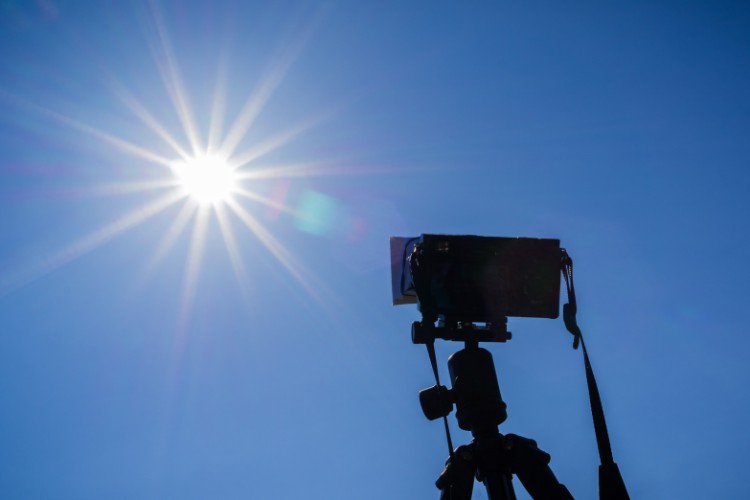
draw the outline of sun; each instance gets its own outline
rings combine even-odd
[[[231,200],[238,187],[238,180],[234,169],[223,157],[213,154],[203,154],[184,161],[176,162],[172,167],[174,173],[184,194],[194,200],[200,205],[215,205],[227,202]]]
[[[152,26],[156,35],[151,42],[156,72],[160,76],[174,116],[161,117],[148,107],[148,95],[140,98],[112,75],[107,80],[114,95],[148,133],[145,142],[158,144],[153,150],[140,142],[81,121],[76,118],[0,90],[0,99],[26,108],[111,146],[115,152],[138,158],[139,173],[141,164],[159,167],[159,171],[96,187],[94,194],[139,195],[140,204],[108,223],[84,235],[39,262],[10,275],[0,273],[0,296],[73,261],[165,211],[175,212],[176,217],[161,237],[146,270],[149,274],[176,245],[182,235],[188,232],[179,324],[183,332],[198,290],[197,285],[209,237],[220,235],[243,293],[251,290],[237,232],[238,228],[248,231],[311,296],[323,303],[320,286],[314,273],[299,261],[294,251],[273,233],[262,218],[264,212],[272,224],[282,212],[298,220],[303,214],[287,194],[293,178],[343,173],[347,169],[318,160],[276,164],[263,157],[275,152],[327,116],[328,112],[317,114],[270,135],[255,133],[258,117],[304,47],[312,26],[298,31],[299,38],[290,40],[282,46],[265,75],[260,75],[256,88],[242,103],[232,103],[231,120],[227,114],[226,61],[220,63],[215,85],[205,116],[196,114],[185,85],[156,2],[151,2]],[[250,130],[258,141],[248,145]],[[179,123],[175,130],[169,130],[176,118]],[[216,224],[217,231],[209,233],[210,224]],[[252,209],[265,208],[263,212]]]

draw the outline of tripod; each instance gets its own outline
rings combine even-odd
[[[478,347],[478,341],[465,341],[465,348],[453,354],[448,361],[452,390],[440,385],[420,391],[420,403],[427,418],[431,420],[447,416],[456,404],[456,417],[459,427],[472,433],[473,439],[470,444],[458,447],[451,455],[436,484],[441,491],[441,500],[469,500],[472,494],[474,477],[483,482],[490,500],[516,500],[512,484],[512,475],[516,474],[526,490],[534,499],[565,500],[573,498],[565,486],[558,482],[549,466],[550,456],[538,448],[533,440],[510,434],[504,435],[499,432],[498,425],[507,419],[506,406],[502,400],[491,352]],[[420,339],[413,335],[415,342]]]

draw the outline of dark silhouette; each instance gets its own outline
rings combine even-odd
[[[559,483],[549,466],[550,456],[539,448],[534,440],[511,434],[502,435],[498,426],[507,419],[506,405],[502,400],[495,368],[490,352],[478,346],[480,342],[504,342],[512,338],[506,327],[508,316],[558,318],[559,312],[560,271],[565,279],[569,302],[563,306],[563,318],[566,328],[574,337],[574,348],[582,345],[595,430],[600,456],[600,500],[630,500],[618,468],[612,456],[599,393],[576,317],[577,309],[571,259],[555,239],[493,238],[469,236],[423,235],[407,242],[397,283],[401,284],[401,295],[415,296],[423,319],[412,324],[412,343],[426,345],[437,384],[420,392],[420,403],[425,416],[431,420],[443,418],[450,457],[436,484],[441,492],[441,500],[470,500],[475,477],[484,484],[490,500],[515,500],[512,479],[514,473],[534,499],[568,500],[573,498],[565,486]],[[440,384],[434,345],[437,338],[464,342],[464,348],[451,356],[448,361],[451,389]],[[458,427],[472,433],[473,439],[469,444],[453,449],[447,419],[455,404]],[[408,288],[405,273],[407,268],[411,279]]]

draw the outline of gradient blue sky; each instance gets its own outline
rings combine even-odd
[[[419,2],[213,2],[8,1],[0,8],[0,493],[11,499],[438,498],[434,483],[447,454],[441,423],[425,421],[417,402],[417,391],[433,383],[425,348],[411,344],[409,334],[416,307],[390,307],[388,236],[446,233],[559,238],[575,260],[581,322],[600,381],[614,452],[633,498],[746,498],[750,370],[747,319],[750,126],[750,10],[745,2]],[[578,499],[596,498],[598,461],[581,360],[560,320],[511,319],[512,342],[492,347],[510,417],[500,429],[534,438],[552,455],[552,469]],[[236,142],[235,154],[253,153],[243,172],[269,174],[246,180],[235,209],[193,211],[190,199],[174,200],[173,173],[162,163],[189,149],[192,136],[200,149],[210,137]],[[437,346],[444,377],[446,358],[459,344]],[[456,444],[470,439],[451,422]]]

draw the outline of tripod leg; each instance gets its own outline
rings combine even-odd
[[[512,483],[512,476],[510,473],[506,473],[499,471],[493,471],[487,474],[482,480],[490,500],[516,500],[516,498]]]
[[[493,435],[484,435],[481,439],[477,436],[473,442],[477,453],[477,479],[484,484],[489,500],[516,500],[515,493],[512,482],[513,471],[509,460],[502,446],[504,437],[498,433]]]
[[[453,460],[449,459],[445,468],[437,480],[436,485],[441,491],[440,500],[470,500],[472,495],[476,463],[473,445],[464,445],[456,448]]]
[[[512,434],[508,434],[503,437],[503,445],[511,465],[513,473],[517,475],[527,492],[536,500],[573,500],[572,496],[564,485],[560,484],[549,466],[550,455],[538,448],[535,441]]]

